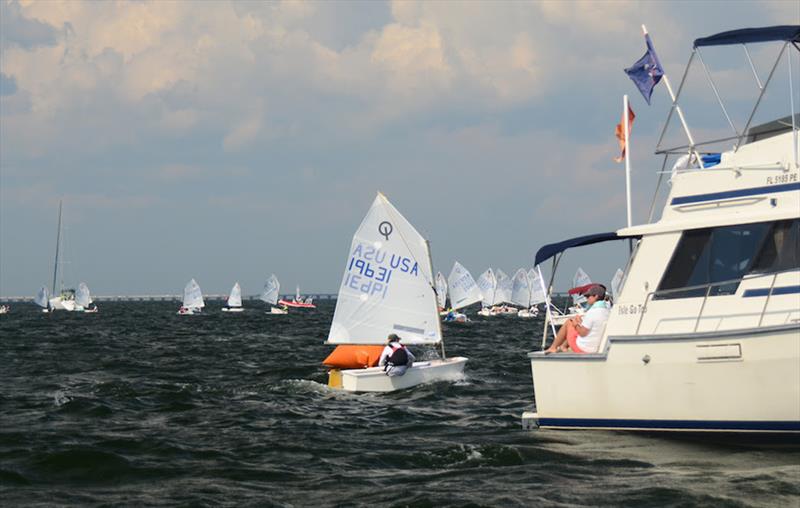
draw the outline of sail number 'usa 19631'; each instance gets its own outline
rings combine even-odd
[[[407,257],[387,253],[368,245],[358,244],[354,250],[347,266],[347,272],[342,286],[370,295],[380,294],[382,298],[386,298],[392,274],[397,271],[418,277],[418,263]]]

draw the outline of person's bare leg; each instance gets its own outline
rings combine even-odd
[[[557,334],[551,346],[545,351],[550,353],[557,352],[562,344],[566,341],[567,333],[569,326],[569,321],[561,326],[557,333]]]

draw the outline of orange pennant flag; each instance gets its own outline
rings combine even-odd
[[[614,161],[619,163],[624,161],[626,152],[626,137],[624,133],[624,116],[622,116],[620,123],[616,125],[615,134],[619,142],[621,153],[619,157],[614,158]],[[634,113],[629,104],[628,106],[628,137],[629,137],[635,117]]]

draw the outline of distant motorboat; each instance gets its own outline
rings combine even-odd
[[[314,309],[317,307],[313,304],[313,300],[311,297],[305,298],[301,297],[300,292],[299,285],[296,289],[296,294],[293,300],[288,300],[282,299],[278,301],[279,304],[288,307],[295,308],[299,308]]]

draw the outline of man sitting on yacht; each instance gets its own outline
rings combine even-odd
[[[552,344],[544,353],[565,352],[570,351],[576,353],[596,353],[599,347],[604,326],[609,317],[610,307],[606,300],[605,302],[606,288],[598,283],[589,287],[583,294],[587,299],[588,309],[583,316],[578,316],[568,319],[559,330]]]

